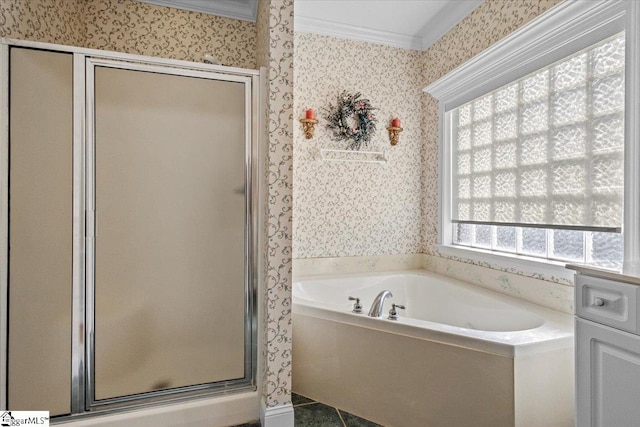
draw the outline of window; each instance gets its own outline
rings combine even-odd
[[[578,262],[622,262],[622,241],[621,237],[624,181],[624,101],[625,37],[621,33],[464,104],[452,111],[452,209],[453,243],[461,245],[544,258]]]
[[[485,253],[499,260],[501,254],[550,261],[581,263],[614,263],[640,259],[640,166],[631,160],[639,155],[640,127],[627,119],[639,113],[637,105],[627,100],[638,98],[639,79],[635,65],[640,7],[634,2],[564,2],[431,85],[424,89],[438,99],[440,108],[440,249],[465,257],[486,259]]]

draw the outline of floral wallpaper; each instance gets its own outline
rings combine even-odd
[[[295,118],[303,117],[307,108],[316,109],[318,117],[314,138],[307,140],[299,123],[294,126],[294,233],[293,258],[314,258],[416,253],[421,250],[421,201],[424,190],[421,177],[423,159],[422,90],[424,86],[422,52],[389,47],[360,41],[347,40],[306,33],[296,33],[294,53],[295,69],[294,106]],[[335,105],[337,97],[343,90],[352,93],[360,92],[378,110],[374,112],[378,118],[377,129],[368,151],[384,151],[388,163],[328,162],[319,158],[320,149],[347,149],[348,142],[333,142],[324,109],[330,103]],[[403,130],[398,146],[391,146],[386,128],[395,116],[401,118]]]
[[[204,53],[213,53],[225,65],[244,68],[256,68],[256,24],[239,20],[127,0],[0,0],[0,36],[4,37],[22,39],[129,53],[200,62]]]
[[[426,85],[430,84],[510,34],[563,0],[485,0],[482,4],[444,35],[424,52]]]
[[[293,151],[292,147],[293,131],[293,0],[259,0],[257,30],[258,34],[257,65],[267,67],[267,140],[263,146],[266,151],[264,171],[267,188],[267,200],[265,224],[265,291],[264,306],[266,330],[264,356],[267,361],[263,378],[263,398],[268,408],[291,403],[291,296],[292,274],[291,244],[292,240],[292,219]]]
[[[128,0],[86,0],[84,19],[86,27],[86,37],[85,46],[91,48],[199,62],[205,53],[212,53],[225,65],[246,68],[256,68],[255,52],[256,48],[256,24],[244,21]]]
[[[256,65],[258,68],[263,67],[268,67],[269,63],[270,31],[269,23],[270,13],[269,14],[271,0],[266,1],[259,1],[258,5],[256,25]],[[267,112],[267,118],[268,116],[268,110]]]
[[[28,40],[67,45],[82,46],[84,42],[83,9],[84,0],[0,0],[0,37]]]

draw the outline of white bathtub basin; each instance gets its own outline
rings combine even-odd
[[[506,356],[573,346],[573,324],[571,316],[440,275],[422,270],[414,271],[334,276],[309,276],[295,279],[293,287],[293,312],[406,334],[419,338],[434,339]],[[386,299],[382,319],[368,317],[367,313],[376,295],[383,290],[390,290],[394,297]],[[387,315],[392,303],[403,305],[407,308],[399,311],[400,317],[398,321],[387,320]],[[349,296],[360,297],[364,310],[363,314],[352,314],[353,302],[348,300]]]

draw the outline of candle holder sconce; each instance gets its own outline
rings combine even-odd
[[[318,122],[318,120],[314,119],[301,118],[300,121],[302,123],[303,129],[305,136],[306,139],[310,139],[313,138],[314,134],[315,126]]]
[[[400,127],[389,126],[385,129],[387,129],[389,134],[390,144],[393,146],[397,145],[399,141],[399,137],[400,133],[404,130],[402,129],[404,128]]]

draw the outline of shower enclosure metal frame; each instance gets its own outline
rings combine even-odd
[[[73,241],[72,292],[71,415],[55,417],[61,420],[106,413],[205,396],[223,395],[256,389],[258,317],[257,308],[259,209],[259,164],[258,130],[260,111],[260,71],[150,57],[20,40],[0,39],[0,368],[2,372],[0,386],[0,409],[7,409],[8,389],[8,284],[9,160],[9,52],[12,46],[73,54]],[[244,334],[244,378],[203,384],[100,400],[94,400],[94,284],[95,253],[94,248],[95,213],[94,98],[94,71],[97,66],[233,82],[244,84],[245,124],[244,134],[245,144],[245,203]]]

